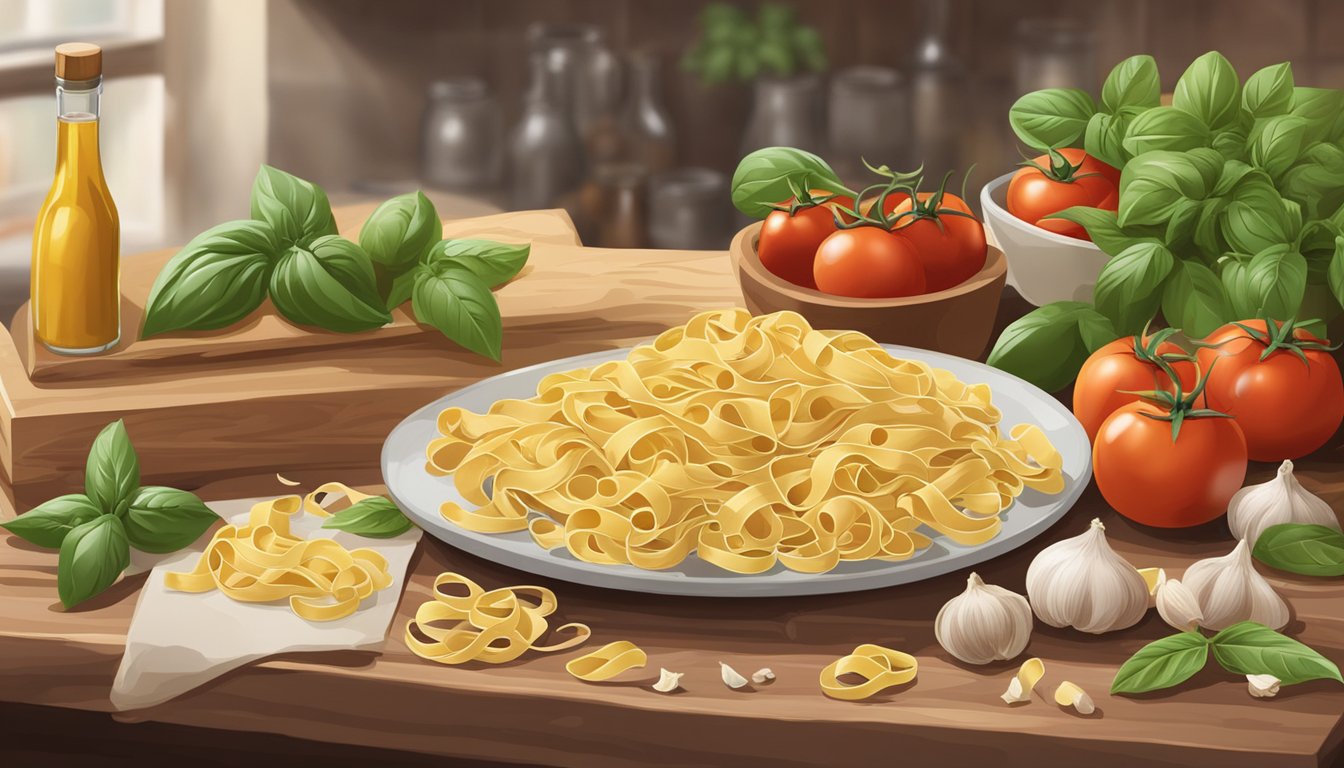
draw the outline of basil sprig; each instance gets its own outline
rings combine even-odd
[[[443,240],[441,220],[428,198],[419,191],[394,197],[379,205],[364,224],[357,244],[338,235],[326,193],[317,185],[264,165],[252,188],[251,220],[227,222],[202,233],[171,259],[158,276],[147,303],[141,338],[182,330],[213,330],[231,326],[255,311],[269,297],[279,314],[292,323],[343,333],[369,331],[391,322],[391,310],[411,300],[417,321],[433,327],[468,350],[499,360],[502,346],[502,322],[491,290],[516,276],[528,258],[531,247],[480,240]]]
[[[59,550],[57,582],[59,597],[67,609],[101,593],[129,566],[130,547],[149,553],[175,552],[197,540],[219,518],[193,494],[170,488],[140,485],[139,461],[122,421],[118,420],[104,428],[96,437],[87,458],[85,493],[58,496],[5,523],[0,523],[0,527],[40,547]]]
[[[1252,553],[1255,558],[1274,568],[1302,575],[1331,577],[1344,575],[1344,533],[1329,527],[1318,525],[1286,523],[1270,526],[1256,540]]]
[[[1111,694],[1134,694],[1169,688],[1187,680],[1204,668],[1210,651],[1219,665],[1229,672],[1241,675],[1268,674],[1278,677],[1284,686],[1316,679],[1331,679],[1344,683],[1344,678],[1335,664],[1307,646],[1259,623],[1244,621],[1223,629],[1210,638],[1197,631],[1182,632],[1150,643],[1142,648],[1120,667],[1111,686]]]
[[[362,500],[341,511],[335,513],[324,522],[322,528],[335,529],[371,538],[393,538],[411,529],[412,523],[394,503],[383,497],[371,497]]]
[[[1121,170],[1117,212],[1075,206],[1055,215],[1084,226],[1093,242],[1110,257],[1095,285],[1090,308],[1110,322],[1117,337],[1137,333],[1160,313],[1167,323],[1198,339],[1229,322],[1267,316],[1280,321],[1305,315],[1320,319],[1312,331],[1323,336],[1323,324],[1344,311],[1344,119],[1344,91],[1296,87],[1289,63],[1262,68],[1242,84],[1228,60],[1215,51],[1197,58],[1178,80],[1170,107],[1159,105],[1160,76],[1151,56],[1134,56],[1119,63],[1106,79],[1099,102],[1078,89],[1048,89],[1023,95],[1009,111],[1009,122],[1020,141],[1040,152],[1072,145]],[[1059,390],[1075,377],[1081,363],[1072,340],[1076,340],[1080,313],[1074,301],[1041,307],[1009,326],[995,344],[989,361],[1046,389]]]

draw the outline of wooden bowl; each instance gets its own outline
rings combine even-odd
[[[795,285],[769,272],[761,263],[756,249],[761,223],[755,223],[738,232],[729,248],[734,263],[746,306],[754,315],[786,310],[798,312],[815,328],[860,331],[877,341],[938,351],[970,359],[980,359],[989,343],[1006,277],[1006,261],[1002,250],[989,246],[984,267],[966,282],[942,291],[917,296],[885,299],[852,298],[832,295]]]

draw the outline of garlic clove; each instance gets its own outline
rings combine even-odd
[[[721,677],[725,685],[733,689],[740,689],[748,684],[748,680],[726,663],[720,662],[721,670]]]
[[[1045,669],[1043,660],[1033,657],[1023,662],[1018,671],[1011,680],[1007,689],[1001,697],[1005,703],[1010,704],[1025,702],[1030,700],[1033,689],[1044,675]]]
[[[1201,560],[1191,565],[1184,574],[1182,581],[1196,599],[1203,615],[1201,626],[1214,630],[1220,630],[1242,621],[1255,621],[1277,630],[1289,623],[1290,609],[1265,578],[1255,571],[1247,538],[1242,539],[1229,555]]]
[[[1293,463],[1286,459],[1279,468],[1274,478],[1265,483],[1244,487],[1234,495],[1229,503],[1227,518],[1230,529],[1237,539],[1249,541],[1253,546],[1265,529],[1273,525],[1287,523],[1314,524],[1341,530],[1340,522],[1327,503],[1301,486],[1293,472]]]
[[[1156,607],[1163,620],[1175,629],[1183,631],[1193,631],[1204,621],[1199,603],[1192,591],[1178,579],[1164,580],[1157,589]]]
[[[653,690],[662,693],[670,693],[680,687],[680,680],[684,677],[684,673],[676,673],[668,671],[664,668],[660,668],[660,676],[658,681],[652,685]]]
[[[1095,703],[1087,693],[1079,686],[1069,681],[1062,681],[1054,693],[1054,700],[1060,706],[1067,707],[1071,706],[1081,715],[1091,715],[1095,710]]]
[[[762,668],[751,675],[751,681],[756,684],[761,684],[775,680],[775,675],[770,668]]]
[[[1253,698],[1272,698],[1278,693],[1281,683],[1280,679],[1272,675],[1266,674],[1247,674],[1248,691]]]
[[[1101,520],[1094,519],[1088,530],[1078,536],[1060,541],[1045,548],[1034,558],[1027,571],[1026,586],[1031,608],[1039,619],[1052,627],[1071,627],[1087,633],[1098,634],[1130,627],[1140,621],[1149,608],[1149,592],[1147,583],[1137,570],[1108,545]]]
[[[965,591],[948,601],[940,610],[935,619],[935,636],[941,647],[954,657],[969,664],[986,664],[996,660],[1010,659],[1020,654],[1029,642],[1032,626],[1031,607],[1023,596],[997,586],[985,584],[975,572],[969,575]]]

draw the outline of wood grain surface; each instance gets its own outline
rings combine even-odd
[[[1210,667],[1179,689],[1134,698],[1106,694],[1116,666],[1142,645],[1172,632],[1153,612],[1132,629],[1097,637],[1037,626],[1027,653],[1045,659],[1048,674],[1030,703],[1008,707],[999,700],[1016,664],[969,667],[949,658],[935,643],[931,622],[940,604],[964,587],[965,572],[911,585],[842,596],[757,600],[711,600],[644,596],[547,581],[559,596],[558,620],[588,622],[595,632],[589,648],[552,655],[530,655],[505,666],[440,667],[411,656],[400,636],[439,572],[456,570],[489,587],[537,582],[535,578],[473,557],[425,537],[388,640],[380,653],[293,654],[240,670],[172,702],[117,718],[269,733],[439,755],[565,766],[863,766],[891,763],[895,755],[908,764],[1033,766],[1071,763],[1095,766],[1309,766],[1329,764],[1339,752],[1344,691],[1337,683],[1317,682],[1288,687],[1275,700],[1252,700],[1242,679]],[[9,536],[0,540],[0,699],[104,711],[141,577],[129,578],[76,612],[61,612],[55,596],[55,556]],[[1221,522],[1193,530],[1155,534],[1111,513],[1091,488],[1071,514],[1038,541],[977,568],[986,580],[1021,592],[1030,557],[1045,543],[1082,532],[1093,515],[1104,519],[1113,547],[1138,566],[1160,565],[1175,577],[1194,559],[1227,552],[1232,540]],[[917,655],[921,666],[916,682],[861,703],[834,701],[821,695],[816,680],[821,667],[864,641],[885,644]],[[1344,661],[1344,627],[1338,581],[1267,576],[1294,609],[1287,631],[1337,661]],[[649,666],[605,685],[584,684],[565,675],[563,664],[586,650],[617,639],[631,640],[649,652]],[[1344,466],[1318,457],[1302,462],[1301,479],[1335,507],[1344,503]],[[1053,704],[1048,695],[1063,678],[1085,687],[1097,702],[1098,712],[1085,718]],[[205,487],[207,497],[293,493],[270,476]],[[719,660],[747,673],[769,665],[777,681],[745,691],[729,691],[718,678]],[[648,689],[661,667],[686,673],[682,693],[662,696]],[[306,487],[329,477],[299,474]],[[1271,468],[1257,465],[1255,480],[1268,479]]]
[[[498,364],[459,348],[436,331],[417,326],[399,309],[395,324],[366,334],[348,335],[294,328],[264,307],[240,330],[141,341],[107,357],[53,360],[40,357],[49,378],[30,380],[20,347],[29,336],[23,323],[14,337],[0,331],[0,466],[23,510],[79,482],[88,445],[103,425],[122,417],[139,452],[146,482],[188,487],[233,476],[307,468],[335,472],[376,463],[385,436],[408,412],[458,387],[507,370],[577,354],[634,344],[684,321],[701,308],[737,305],[742,300],[723,253],[583,248],[562,211],[507,214],[446,224],[449,234],[532,239],[532,256],[520,276],[496,292],[504,322],[503,359]],[[131,305],[142,305],[158,265],[171,254],[164,252],[127,260],[124,295]]]

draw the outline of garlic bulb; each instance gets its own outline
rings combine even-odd
[[[1281,684],[1281,679],[1269,674],[1247,674],[1248,691],[1253,698],[1272,698],[1278,694]]]
[[[946,602],[935,618],[935,637],[943,649],[956,658],[970,664],[986,664],[992,661],[1012,658],[1021,653],[1029,641],[1032,627],[1031,608],[1024,597],[1000,587],[985,584],[975,572],[968,577],[966,591]]]
[[[1156,605],[1159,614],[1165,622],[1177,630],[1186,631],[1195,630],[1204,620],[1200,605],[1192,591],[1178,580],[1162,578],[1157,586]]]
[[[1033,560],[1027,571],[1026,586],[1031,607],[1039,619],[1054,627],[1072,627],[1084,632],[1098,634],[1130,627],[1142,619],[1149,606],[1149,592],[1145,580],[1133,566],[1112,550],[1105,538],[1104,525],[1095,518],[1086,533],[1058,542],[1042,550]]]
[[[1237,492],[1229,502],[1227,520],[1233,535],[1240,540],[1248,540],[1252,547],[1266,528],[1276,524],[1293,523],[1323,525],[1336,530],[1342,529],[1338,519],[1327,503],[1302,487],[1293,474],[1293,462],[1285,459],[1279,468],[1275,477],[1266,483],[1244,487]]]
[[[1254,569],[1248,540],[1243,538],[1229,555],[1201,560],[1191,565],[1184,574],[1183,582],[1198,602],[1204,617],[1200,625],[1213,630],[1220,630],[1241,621],[1254,621],[1275,629],[1283,627],[1289,621],[1289,608],[1270,584]]]

